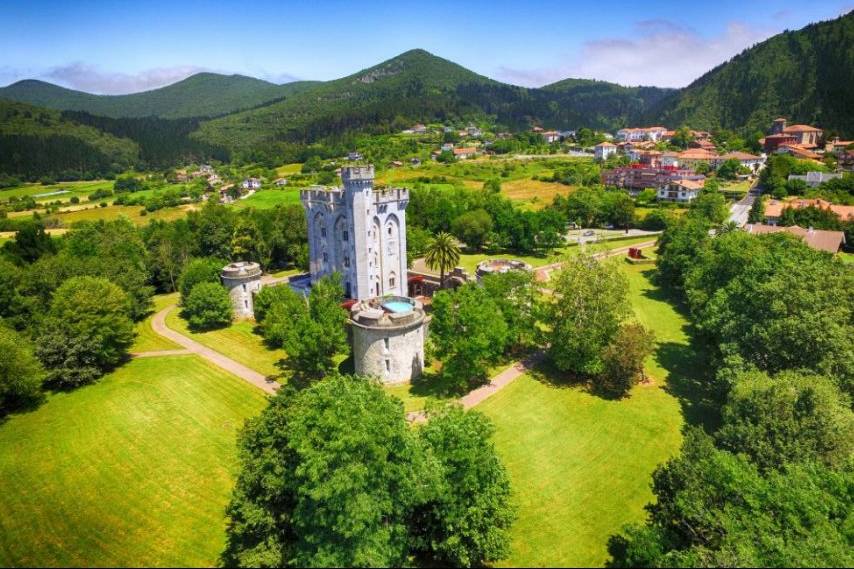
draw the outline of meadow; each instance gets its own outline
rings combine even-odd
[[[495,443],[511,478],[519,516],[512,530],[512,553],[502,566],[601,566],[608,560],[607,539],[625,524],[644,520],[644,505],[652,501],[651,474],[657,466],[679,451],[684,415],[691,421],[709,418],[695,412],[694,393],[685,387],[702,379],[703,359],[691,344],[687,319],[683,310],[652,283],[653,267],[624,266],[631,285],[631,302],[637,319],[657,333],[657,348],[645,366],[654,383],[635,387],[627,399],[609,400],[590,394],[584,386],[572,383],[547,366],[523,376],[476,408],[492,419],[496,427]]]
[[[236,437],[245,420],[261,411],[265,401],[264,393],[192,355],[136,359],[90,386],[52,395],[38,410],[10,416],[0,428],[0,566],[212,566],[225,544],[225,509],[236,473]]]

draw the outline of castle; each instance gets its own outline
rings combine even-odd
[[[408,204],[409,192],[403,188],[373,190],[374,170],[373,166],[344,167],[341,175],[343,188],[312,188],[301,191],[301,199],[307,218],[311,283],[336,271],[341,275],[345,296],[354,301],[350,307],[350,327],[355,373],[377,377],[385,383],[403,382],[419,377],[424,365],[424,343],[427,321],[422,304],[408,297],[406,230],[405,210]]]
[[[337,271],[341,275],[345,294],[348,298],[362,300],[390,295],[405,296],[407,292],[407,268],[405,210],[408,204],[409,194],[407,189],[400,188],[378,191],[373,191],[374,166],[345,167],[341,173],[343,188],[337,189],[313,188],[301,191],[301,200],[307,216],[311,279],[313,284],[318,279]]]

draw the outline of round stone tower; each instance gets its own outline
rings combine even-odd
[[[241,262],[232,263],[224,267],[221,273],[221,279],[223,284],[229,291],[236,318],[249,318],[254,316],[254,296],[261,288],[261,276],[262,272],[259,264],[254,262]]]
[[[424,366],[424,344],[426,329],[426,320],[422,303],[407,297],[384,297],[358,302],[352,306],[350,322],[351,326],[355,373],[376,377],[386,384],[407,382],[420,376]]]

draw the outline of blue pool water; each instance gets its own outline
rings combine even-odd
[[[402,301],[390,301],[382,304],[382,306],[386,309],[394,313],[404,313],[412,310],[413,308],[412,304],[408,302]]]

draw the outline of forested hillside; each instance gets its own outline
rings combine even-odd
[[[7,101],[0,101],[0,172],[26,178],[48,176],[66,179],[92,178],[122,171],[137,163],[139,159],[139,146],[133,141],[104,133],[93,127],[79,124],[61,116],[60,112]]]
[[[564,85],[556,84],[544,89],[531,89],[499,83],[422,50],[412,50],[378,65],[341,79],[326,82],[279,102],[203,123],[196,137],[208,143],[243,152],[275,150],[290,143],[304,143],[341,135],[349,131],[387,132],[404,128],[417,121],[491,120],[508,129],[522,129],[538,123],[551,128],[573,128],[581,126],[612,128],[626,125],[670,91],[654,88],[625,88],[608,83],[579,80]]]
[[[854,83],[854,11],[837,19],[808,26],[798,31],[787,31],[746,50],[731,60],[715,68],[687,87],[656,106],[647,116],[649,121],[662,122],[673,128],[685,124],[697,129],[732,128],[746,127],[751,130],[765,130],[775,117],[784,116],[794,122],[820,125],[829,131],[849,136],[854,135],[854,93],[851,88]]]
[[[289,96],[311,87],[315,82],[307,81],[278,85],[246,76],[209,73],[198,73],[174,84],[148,91],[125,95],[95,95],[62,87],[38,80],[24,80],[0,89],[0,99],[8,99],[59,110],[81,111],[96,115],[117,118],[133,118],[150,117],[171,118],[214,117],[253,107]]]

